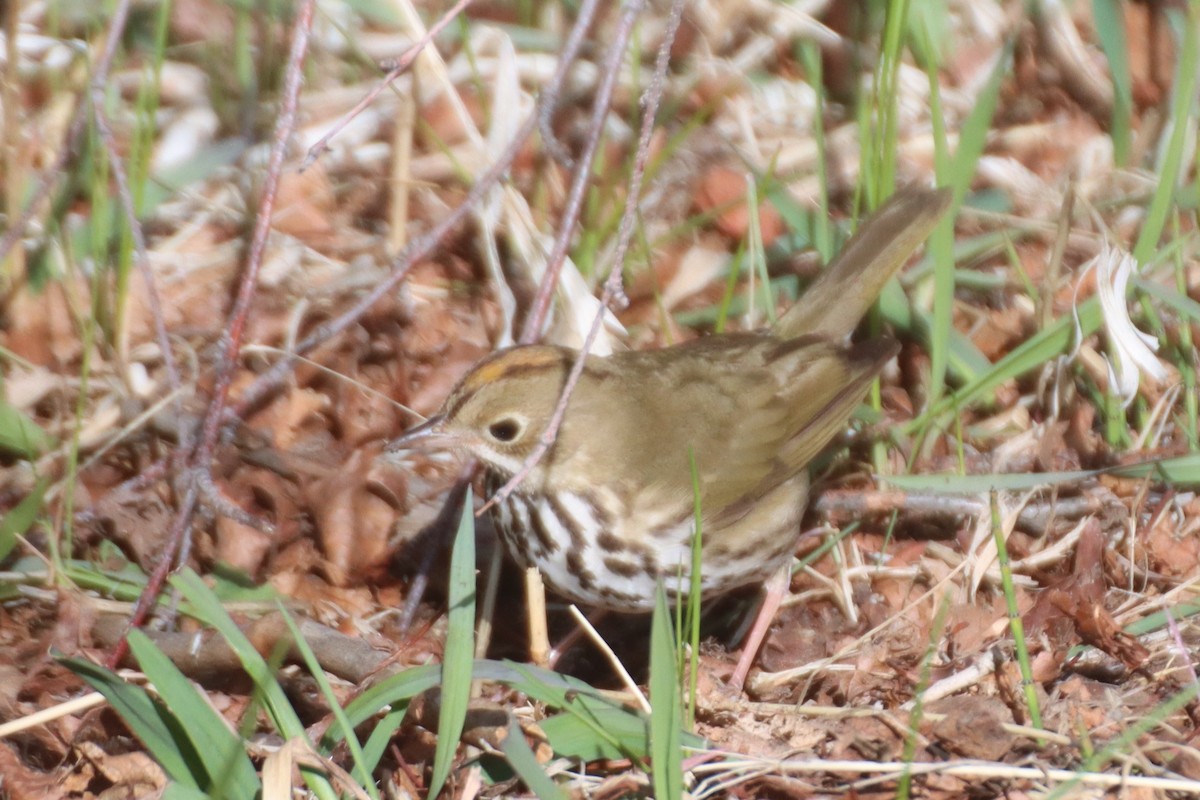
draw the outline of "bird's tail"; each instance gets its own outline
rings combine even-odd
[[[928,236],[950,205],[952,197],[951,189],[908,188],[897,193],[864,222],[842,250],[800,298],[777,322],[776,334],[785,339],[806,335],[816,335],[837,340],[847,338],[878,297],[886,283]]]

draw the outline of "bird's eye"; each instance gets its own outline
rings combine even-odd
[[[521,426],[517,420],[510,418],[504,418],[493,423],[489,426],[488,431],[491,436],[498,441],[503,442],[511,442],[519,435]]]

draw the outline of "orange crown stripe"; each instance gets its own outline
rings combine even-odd
[[[519,348],[505,352],[493,360],[478,367],[469,377],[462,388],[470,393],[483,386],[490,384],[504,377],[561,363],[563,354],[556,348],[531,346]]]

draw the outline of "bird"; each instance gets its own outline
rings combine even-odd
[[[660,580],[669,599],[682,603],[690,592],[696,497],[700,502],[700,592],[704,600],[746,585],[767,583],[767,600],[730,681],[740,689],[784,591],[810,490],[809,464],[844,427],[877,375],[900,348],[888,335],[851,343],[851,336],[888,281],[922,243],[952,204],[949,189],[902,189],[871,216],[801,296],[767,331],[715,334],[659,349],[586,356],[552,444],[509,495],[491,509],[494,523],[506,548],[520,566],[537,568],[552,591],[574,603],[595,609],[632,613],[652,611]],[[562,346],[534,344],[509,347],[485,357],[458,382],[435,415],[388,444],[388,452],[416,449],[454,450],[480,461],[491,493],[522,470],[552,418],[579,352]]]

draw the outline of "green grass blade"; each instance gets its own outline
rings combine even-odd
[[[1171,109],[1171,134],[1159,172],[1159,179],[1139,237],[1133,251],[1134,256],[1140,264],[1145,265],[1151,261],[1166,223],[1176,193],[1184,149],[1190,128],[1189,121],[1195,94],[1198,64],[1200,56],[1200,4],[1193,0],[1188,5],[1173,90]]]
[[[35,459],[52,446],[52,438],[29,417],[14,406],[6,402],[0,401],[0,452],[16,458],[25,459]]]
[[[1039,730],[1043,728],[1040,706],[1033,677],[1031,664],[1021,616],[1017,601],[1016,592],[1002,524],[996,491],[991,491],[990,499],[991,525],[1009,621],[1010,630],[1013,640],[1031,725]]]
[[[912,766],[915,762],[922,720],[924,719],[925,693],[931,682],[935,658],[941,649],[941,643],[950,606],[950,593],[944,593],[938,606],[931,626],[929,643],[921,662],[918,681],[909,715],[908,728],[905,735],[902,757],[903,769],[898,783],[896,795],[897,800],[907,800],[911,795]]]
[[[86,660],[60,657],[59,661],[105,697],[116,712],[171,779],[193,790],[200,790],[207,781],[200,758],[181,729],[179,721],[160,703],[155,702],[144,688],[127,683],[109,670]]]
[[[380,680],[368,688],[346,705],[344,709],[347,718],[352,726],[358,726],[372,717],[387,706],[402,707],[415,696],[439,684],[441,676],[441,665],[430,664],[408,669]],[[340,741],[340,732],[331,728],[322,739],[322,748],[327,750]]]
[[[296,648],[330,708],[336,724],[341,730],[354,764],[353,774],[361,787],[372,800],[378,800],[379,794],[371,775],[371,769],[367,764],[363,749],[338,700],[315,654],[304,638],[299,628],[280,600],[276,600],[277,610],[281,614],[291,633]]]
[[[627,708],[580,680],[529,665],[505,661],[479,660],[474,663],[473,675],[475,679],[505,684],[535,702],[561,711],[543,720],[540,725],[557,755],[587,761],[624,758],[642,760],[649,754],[649,720],[638,711]],[[352,727],[361,724],[389,707],[398,721],[411,698],[437,685],[440,677],[441,665],[428,665],[408,669],[382,679],[349,703],[344,710]],[[364,749],[370,763],[387,743],[387,735],[376,728]],[[332,728],[321,741],[322,751],[327,752],[341,741],[341,730]],[[683,731],[682,742],[687,748],[704,749],[708,743],[701,737]]]
[[[1167,626],[1167,617],[1168,611],[1164,609],[1147,615],[1124,626],[1123,630],[1128,634],[1135,637],[1163,629]],[[1200,613],[1200,604],[1194,603],[1180,603],[1169,608],[1169,613],[1175,620],[1180,621],[1196,615]]]
[[[947,474],[901,475],[889,475],[880,477],[885,483],[905,491],[915,491],[948,494],[981,494],[993,491],[1024,491],[1036,488],[1077,482],[1093,478],[1097,472],[1081,470],[1050,473],[1016,473],[973,475]]]
[[[997,104],[1001,86],[1011,70],[1013,46],[1009,41],[1000,55],[987,83],[979,94],[974,107],[960,129],[957,150],[943,172],[939,163],[939,183],[953,188],[954,200],[950,210],[933,231],[929,244],[934,263],[935,286],[932,324],[928,344],[931,353],[930,400],[935,401],[943,392],[949,357],[947,344],[951,341],[953,306],[955,286],[954,243],[954,219],[966,195],[985,147]]]
[[[185,569],[170,580],[189,602],[198,618],[217,629],[224,637],[255,686],[257,694],[276,729],[287,740],[299,738],[307,739],[307,733],[303,724],[274,675],[273,670],[221,605],[219,600],[198,575],[190,569]],[[300,769],[313,793],[324,800],[334,800],[338,795],[324,774],[312,766],[302,765]]]
[[[475,538],[472,491],[468,488],[463,501],[463,509],[452,550],[449,589],[448,629],[443,659],[438,731],[429,793],[429,797],[437,797],[448,777],[464,726],[470,697],[473,666],[476,593],[475,568]]]
[[[252,797],[260,787],[257,773],[244,749],[242,742],[225,721],[203,698],[195,687],[158,647],[140,630],[131,630],[128,637],[130,649],[142,671],[155,688],[164,704],[177,719],[187,721],[179,727],[191,744],[209,779],[204,787],[209,796],[235,798]]]
[[[819,255],[823,264],[827,264],[833,256],[833,235],[829,212],[828,172],[825,130],[823,124],[814,124],[812,130],[813,142],[817,154],[815,165],[819,188],[817,209],[811,225],[811,238],[813,246]],[[826,100],[820,49],[812,42],[800,42],[797,48],[809,84],[814,90],[816,105],[813,115],[814,120],[825,120]],[[791,196],[781,190],[775,194],[785,195],[791,203]]]
[[[402,724],[407,709],[407,705],[387,709],[378,721],[362,748],[363,754],[363,764],[368,773],[373,773],[384,754],[391,745],[394,737]]]
[[[627,758],[636,760],[645,758],[648,754],[649,735],[646,720],[634,712],[616,708],[607,708],[594,703],[574,704],[570,710],[546,718],[539,724],[557,755],[586,762]]]
[[[563,710],[561,714],[543,720],[541,725],[556,753],[585,760],[600,758],[628,758],[632,760],[644,759],[649,752],[648,722],[644,716],[597,694],[595,690],[578,681],[568,682],[547,677],[553,673],[524,665],[513,664],[512,669],[522,677],[503,681],[532,699]],[[600,756],[590,757],[596,753],[605,753]]]
[[[42,499],[51,482],[46,478],[42,478],[24,499],[0,518],[0,562],[4,561],[15,547],[18,536],[23,535],[33,525],[42,506]]]
[[[1135,720],[1129,727],[1086,758],[1077,773],[1077,777],[1058,785],[1050,794],[1046,795],[1046,800],[1078,796],[1076,789],[1085,774],[1098,772],[1114,758],[1126,756],[1137,749],[1138,741],[1149,732],[1173,715],[1193,703],[1200,693],[1200,683],[1192,682],[1143,716]]]
[[[1179,488],[1200,485],[1200,454],[1192,453],[1187,455],[1099,469],[1037,473],[1012,473],[975,475],[941,474],[879,476],[880,480],[902,490],[952,494],[981,494],[993,491],[1021,491],[1064,484],[1076,483],[1107,474],[1131,478],[1152,478]]]
[[[879,205],[894,192],[897,154],[898,124],[898,78],[910,6],[908,0],[888,0],[879,63],[875,73],[875,90],[873,98],[875,117],[870,140],[873,158],[869,160],[865,153],[863,164],[867,193],[867,207],[873,209]]]
[[[699,661],[700,627],[702,609],[701,590],[703,536],[702,529],[702,508],[699,472],[693,449],[689,448],[693,498],[694,531],[691,546],[692,561],[687,609],[686,630],[689,645],[688,696],[686,723],[688,731],[694,728],[695,712],[697,701]]]
[[[941,347],[947,360],[946,368],[951,378],[960,385],[970,383],[991,370],[993,365],[974,344],[970,339],[952,327],[946,335],[945,341]],[[933,332],[935,323],[934,315],[916,308],[910,315],[910,329],[932,347],[935,335]],[[884,314],[888,319],[888,312],[885,307]]]
[[[515,719],[510,718],[507,735],[504,739],[501,748],[510,766],[526,785],[541,800],[566,800],[567,796],[545,772],[526,740],[523,732]]]
[[[952,319],[956,276],[954,266],[954,213],[947,213],[946,217],[938,223],[930,237],[927,247],[934,266],[934,284],[933,311],[929,321],[927,344],[931,359],[931,365],[926,403],[933,403],[944,393],[946,376],[949,360],[948,347],[953,332]],[[918,31],[924,34],[925,65],[930,91],[930,104],[934,146],[935,171],[941,184],[949,178],[952,170],[941,99],[938,72],[936,37],[932,30],[935,19],[932,15],[924,14],[917,16]]]
[[[570,704],[572,698],[591,699],[619,709],[618,704],[601,696],[597,691],[582,681],[532,666],[504,661],[480,660],[475,662],[473,673],[474,679],[503,683],[527,695],[534,700],[556,708],[562,708]],[[368,720],[386,706],[400,707],[419,694],[439,685],[442,671],[441,665],[432,664],[407,669],[382,679],[365,690],[344,708],[351,726],[356,726]],[[322,747],[331,747],[341,740],[339,733],[331,730],[322,741]]]
[[[656,797],[660,800],[677,800],[683,796],[682,749],[681,739],[682,711],[670,626],[670,613],[661,581],[656,592],[656,604],[652,619],[649,686],[652,709],[650,717],[650,740],[652,779]]]
[[[1075,320],[1068,316],[1061,318],[1011,351],[988,371],[936,404],[925,414],[904,426],[904,432],[910,434],[923,428],[938,417],[965,406],[981,395],[993,390],[1003,383],[1039,368],[1052,358],[1069,351],[1075,340]],[[1077,306],[1078,323],[1082,335],[1086,337],[1097,330],[1101,322],[1099,302],[1093,297]]]
[[[211,590],[193,570],[185,569],[172,578],[171,582],[192,605],[194,612],[205,623],[217,629],[237,655],[244,669],[260,693],[267,711],[283,736],[288,739],[304,734],[304,727],[275,678],[271,667],[227,613]]]
[[[1118,0],[1092,0],[1094,25],[1108,63],[1114,93],[1110,136],[1113,143],[1115,163],[1119,166],[1127,165],[1131,143],[1132,83],[1125,32],[1125,20]]]
[[[1148,295],[1160,301],[1178,313],[1194,322],[1200,322],[1200,304],[1183,294],[1179,291],[1148,280],[1142,277],[1135,276],[1132,280],[1134,287]]]
[[[209,795],[204,792],[186,785],[176,782],[171,782],[164,788],[161,796],[162,800],[209,800]]]
[[[1153,478],[1177,488],[1200,486],[1200,454],[1193,453],[1188,455],[1134,464],[1124,465],[1106,469],[1107,473],[1123,477],[1142,478]]]

